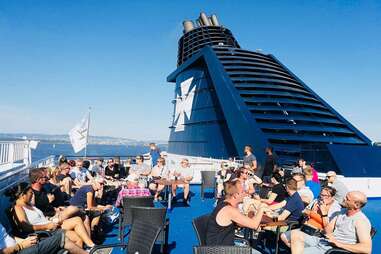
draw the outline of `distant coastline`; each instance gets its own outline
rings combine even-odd
[[[45,134],[33,133],[0,133],[0,140],[22,140],[26,139],[31,140],[37,140],[44,143],[59,144],[66,144],[70,143],[69,136],[60,134],[56,135]],[[127,138],[118,137],[102,136],[89,136],[89,144],[110,145],[120,145],[139,146],[143,146],[147,145],[152,142],[153,142],[159,145],[167,145],[167,141],[161,140],[139,140]]]

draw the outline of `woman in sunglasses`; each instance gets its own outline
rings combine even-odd
[[[306,234],[320,236],[321,232],[335,216],[339,214],[341,209],[340,205],[334,198],[336,191],[334,188],[328,186],[321,189],[319,198],[314,201],[310,205],[305,208],[304,213],[306,217],[306,222],[301,226],[300,230]],[[287,231],[281,235],[281,238],[286,245],[290,247],[291,245],[291,231]]]

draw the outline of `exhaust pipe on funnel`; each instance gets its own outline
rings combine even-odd
[[[203,11],[202,13],[200,13],[199,21],[200,20],[201,22],[200,23],[205,26],[209,26],[211,25],[209,21],[209,19]]]
[[[187,20],[183,22],[184,32],[185,33],[186,33],[194,29],[194,25],[192,21],[188,20]]]
[[[213,26],[220,26],[219,22],[218,21],[217,17],[214,13],[211,17],[211,22]]]

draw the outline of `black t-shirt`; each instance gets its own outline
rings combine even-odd
[[[288,196],[288,194],[283,184],[279,183],[279,184],[273,186],[272,190],[270,190],[274,193],[278,195],[277,196],[274,201],[279,203],[286,199]]]
[[[276,160],[274,156],[275,155],[268,155],[266,158],[263,174],[263,176],[271,176],[274,170],[274,166],[276,165]]]
[[[60,187],[49,182],[45,184],[44,184],[43,188],[46,193],[49,193],[53,194],[55,198],[54,199],[51,203],[52,206],[55,207],[65,206],[65,197],[66,195],[61,191]]]
[[[113,177],[111,178],[119,179],[120,177],[120,173],[119,166],[118,164],[114,164],[114,165],[113,169],[110,169],[109,166],[106,166],[105,171],[105,175],[108,176]]]
[[[54,216],[55,215],[55,211],[54,206],[50,203],[46,192],[42,189],[40,190],[42,191],[37,191],[33,189],[35,201],[35,206],[42,211],[45,216],[50,217]]]

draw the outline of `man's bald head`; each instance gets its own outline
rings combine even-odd
[[[350,195],[354,202],[358,203],[360,209],[361,208],[365,206],[367,202],[367,198],[365,194],[359,191],[352,191],[348,193]]]

